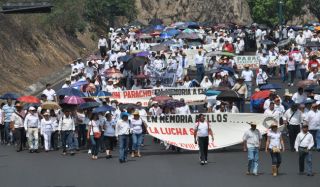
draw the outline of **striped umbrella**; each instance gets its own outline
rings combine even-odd
[[[76,96],[68,96],[70,97],[65,97],[63,101],[63,103],[74,105],[79,105],[86,102],[85,101],[85,100],[80,97]]]

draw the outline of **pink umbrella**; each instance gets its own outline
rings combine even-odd
[[[63,101],[64,103],[74,105],[79,105],[86,102],[85,101],[85,100],[80,97],[74,96],[68,96],[70,97],[65,97]]]

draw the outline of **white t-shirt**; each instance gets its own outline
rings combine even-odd
[[[209,134],[209,128],[207,127],[211,126],[205,121],[206,122],[200,122],[196,123],[195,128],[194,126],[194,130],[197,130],[197,136],[200,137],[207,137]]]
[[[108,119],[105,124],[105,127],[104,136],[113,137],[115,136],[115,128],[116,124],[115,120],[108,121]]]
[[[54,96],[56,96],[56,92],[52,89],[48,90],[49,89],[45,89],[42,93],[42,94],[46,95],[48,101],[54,101]]]
[[[183,114],[183,115],[187,114],[191,114],[190,110],[188,105],[187,105],[180,107],[176,108],[176,114]]]
[[[279,148],[279,149],[282,148],[281,143],[281,132],[276,132],[270,131],[267,135],[270,139],[270,143],[268,148],[271,149],[274,147]]]
[[[243,70],[241,74],[241,78],[242,76],[245,80],[246,81],[250,81],[251,82],[253,77],[254,77],[252,70],[248,70],[247,72],[247,70]]]
[[[297,92],[292,96],[292,100],[297,104],[301,104],[305,102],[307,98],[306,94],[304,93],[301,95]]]
[[[142,128],[143,122],[141,118],[140,118],[137,120],[133,118],[132,117],[131,122],[132,130],[134,134],[141,134],[142,132]]]
[[[259,130],[255,129],[257,130],[254,130],[254,131],[250,129],[244,133],[243,140],[247,142],[247,148],[252,148],[261,146],[260,145],[260,141],[262,138],[262,136]]]
[[[100,132],[100,127],[99,129],[100,123],[100,121],[99,120],[93,121],[95,120],[91,120],[88,125],[90,126],[90,131],[91,129],[90,134],[90,135],[94,135],[95,132]]]

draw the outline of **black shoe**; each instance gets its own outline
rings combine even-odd
[[[299,172],[299,175],[305,175],[305,173],[303,172]]]
[[[125,162],[121,159],[119,159],[120,164],[121,163],[123,163]]]
[[[71,151],[73,152],[70,152],[70,155],[73,156],[75,155],[75,152]]]
[[[200,164],[203,165],[205,164],[204,161],[201,161]]]
[[[38,153],[39,153],[39,150],[37,149],[33,152]]]
[[[314,174],[312,172],[311,174],[307,174],[307,176],[314,176]]]
[[[16,152],[21,152],[22,150],[23,149],[20,149],[16,150]]]
[[[29,153],[33,153],[34,151],[33,150],[29,150]]]

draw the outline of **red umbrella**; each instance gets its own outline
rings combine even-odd
[[[150,99],[153,101],[157,101],[155,102],[161,103],[165,102],[169,100],[172,100],[174,98],[167,96],[157,96]]]
[[[63,101],[64,103],[74,105],[78,105],[86,102],[85,101],[85,100],[80,97],[74,96],[68,96],[70,97],[65,97]]]
[[[259,91],[255,93],[251,96],[251,99],[255,99],[253,100],[258,99],[264,99],[268,98],[271,92],[270,90],[262,90],[264,91]]]
[[[40,103],[40,101],[37,97],[31,96],[23,96],[17,99],[17,100],[21,102],[28,103]]]
[[[121,71],[115,68],[111,68],[106,70],[103,72],[106,74],[121,73]]]
[[[316,81],[310,80],[302,80],[304,81],[299,81],[296,86],[299,87],[306,87],[311,85],[316,84]]]

